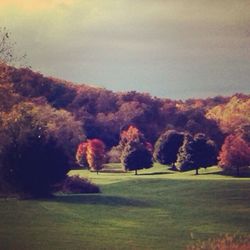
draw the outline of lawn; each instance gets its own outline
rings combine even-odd
[[[87,177],[101,186],[102,194],[68,195],[58,195],[54,198],[47,200],[32,200],[0,199],[0,249],[109,249],[185,249],[186,245],[197,241],[215,237],[226,233],[243,235],[250,234],[250,178],[241,179],[221,175],[219,169],[215,167],[205,170],[201,170],[200,176],[195,176],[193,172],[179,173],[168,171],[165,167],[158,165],[151,169],[140,171],[136,177],[133,173],[91,173],[85,170],[75,170],[69,174],[77,174]],[[106,166],[118,170],[119,165]]]

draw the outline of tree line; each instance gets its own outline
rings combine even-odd
[[[127,170],[137,170],[138,166],[145,168],[152,166],[153,159],[161,163],[171,165],[173,169],[184,171],[190,169],[196,169],[218,163],[230,172],[234,167],[239,175],[243,171],[239,170],[249,165],[250,111],[250,102],[249,95],[237,94],[231,97],[217,97],[204,99],[174,100],[152,97],[148,94],[135,92],[115,93],[106,89],[71,83],[57,79],[46,77],[28,68],[16,68],[1,62],[0,67],[0,134],[1,138],[0,149],[0,178],[4,177],[9,186],[15,182],[15,189],[36,190],[35,184],[44,186],[43,191],[37,189],[37,192],[49,192],[54,184],[64,178],[68,170],[76,167],[75,154],[80,143],[87,143],[81,148],[87,152],[85,161],[90,168],[97,169],[101,162],[109,161],[114,162],[121,161]],[[35,181],[44,175],[43,185]],[[103,156],[105,147],[105,157],[95,158],[99,151]]]

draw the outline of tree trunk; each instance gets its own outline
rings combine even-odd
[[[135,171],[135,175],[137,175],[137,168]]]
[[[198,172],[199,168],[196,168],[195,176],[196,175],[200,174]]]
[[[238,165],[236,169],[237,169],[237,175],[239,178],[240,174],[240,170]]]

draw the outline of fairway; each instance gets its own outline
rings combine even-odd
[[[92,173],[85,170],[75,170],[69,174],[77,174],[87,177],[100,186],[102,194],[68,195],[58,195],[54,198],[46,200],[30,200],[0,199],[0,249],[145,249],[182,249],[198,240],[213,238],[226,233],[243,235],[250,234],[250,205],[249,201],[250,179],[246,178],[242,179],[220,175],[219,169],[215,167],[205,170],[201,170],[199,176],[194,176],[194,172],[178,173],[166,170],[163,166],[158,165],[148,170],[139,171],[139,175],[135,176],[131,173]]]

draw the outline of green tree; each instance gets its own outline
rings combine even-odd
[[[184,138],[184,134],[176,131],[174,130],[169,130],[160,136],[155,145],[154,155],[154,159],[161,163],[162,164],[173,164],[176,162],[177,158],[177,154],[179,150],[179,149],[183,143]]]
[[[127,130],[122,131],[120,145],[121,145],[123,150],[122,149],[121,161],[126,171],[128,170],[130,171],[135,170],[135,174],[137,174],[137,170],[145,168],[149,168],[152,167],[152,148],[150,143],[146,142],[144,135],[137,128],[133,126],[129,126]]]
[[[136,176],[137,174],[137,170],[152,167],[152,162],[153,164],[152,157],[152,153],[148,150],[143,142],[137,141],[129,141],[126,145],[123,151],[122,155],[122,159],[121,159],[124,166],[125,170],[133,171],[134,169]]]
[[[196,171],[196,175],[198,175],[198,171],[200,167],[202,167],[206,168],[216,163],[217,150],[214,142],[205,136],[205,134],[199,133],[200,134],[196,134],[193,138],[191,135],[187,134],[185,136],[183,144],[180,148],[177,158],[176,167],[181,171],[185,171],[195,169]]]

